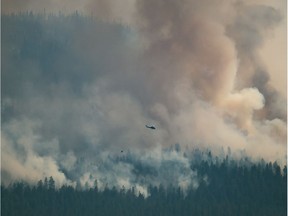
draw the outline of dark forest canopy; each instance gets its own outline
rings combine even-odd
[[[196,169],[201,174],[207,176],[207,180],[200,182],[199,186],[196,190],[191,188],[184,193],[180,188],[170,186],[166,188],[160,185],[159,187],[151,186],[148,187],[149,196],[145,198],[141,193],[135,191],[135,188],[123,188],[119,191],[114,187],[109,188],[108,186],[101,191],[97,186],[97,179],[94,187],[86,190],[78,190],[70,186],[65,185],[55,190],[55,183],[52,177],[40,180],[36,186],[30,186],[24,182],[20,182],[12,184],[8,187],[1,187],[2,198],[1,203],[2,208],[1,212],[3,216],[14,215],[68,215],[126,215],[141,215],[145,216],[174,215],[197,215],[202,216],[209,215],[218,216],[229,215],[233,216],[238,215],[252,215],[281,216],[287,215],[287,198],[286,194],[287,184],[287,172],[286,165],[281,175],[281,168],[275,163],[260,163],[250,166],[244,165],[228,164],[227,159],[218,164],[212,163],[205,161],[194,165],[190,168]]]

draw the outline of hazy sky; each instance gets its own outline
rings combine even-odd
[[[61,12],[67,14],[77,10],[81,14],[92,15],[102,20],[102,27],[92,28],[71,23],[61,27],[61,37],[54,37],[57,42],[69,41],[69,48],[60,48],[48,59],[40,60],[32,56],[22,56],[18,60],[11,57],[13,53],[25,49],[18,44],[14,44],[4,36],[2,55],[2,163],[3,180],[6,184],[12,179],[23,179],[33,182],[45,176],[53,175],[59,184],[66,182],[91,183],[96,178],[100,178],[102,183],[107,182],[116,185],[135,185],[144,192],[146,183],[165,181],[169,184],[178,175],[177,184],[185,188],[190,185],[197,187],[197,174],[189,169],[189,161],[178,152],[162,153],[161,149],[178,143],[183,148],[209,148],[217,155],[222,146],[226,151],[229,146],[238,159],[243,151],[256,160],[261,158],[285,164],[287,131],[286,112],[286,1],[266,1],[162,0],[97,0],[73,1],[45,0],[2,0],[2,14],[20,11],[33,11],[39,13]],[[142,163],[155,168],[159,174],[159,179],[152,176],[143,183],[132,173],[135,168],[133,163],[116,162],[113,158],[123,149],[137,155]],[[42,34],[35,44],[51,40],[54,36],[48,31],[59,24],[53,23],[49,26],[39,27]],[[147,130],[144,125],[151,123],[156,125],[157,131]],[[173,172],[166,171],[168,166],[173,167]],[[4,25],[3,31],[11,29]],[[186,182],[187,176],[193,180]]]

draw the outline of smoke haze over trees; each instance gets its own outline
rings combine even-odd
[[[124,186],[127,190],[133,187],[144,196],[149,196],[149,187],[167,186],[196,194],[197,188],[207,190],[200,185],[206,178],[204,173],[197,169],[191,169],[191,161],[197,161],[197,148],[208,157],[207,148],[221,160],[227,155],[240,162],[249,157],[249,163],[259,162],[263,158],[267,163],[276,161],[283,169],[286,163],[287,124],[286,119],[286,97],[270,79],[274,71],[269,71],[261,57],[261,48],[281,23],[285,22],[285,13],[268,4],[243,1],[221,1],[216,3],[211,0],[200,1],[192,0],[171,1],[153,0],[126,1],[129,11],[116,9],[112,1],[82,1],[82,9],[87,13],[77,12],[77,0],[70,3],[71,8],[62,9],[67,1],[35,1],[3,0],[1,47],[2,69],[1,100],[1,176],[2,184],[7,186],[12,182],[22,180],[32,185],[49,176],[53,177],[56,189],[64,185],[70,185],[77,189],[93,188],[96,178],[101,191],[108,184],[111,191],[114,185],[118,192]],[[145,129],[145,124],[155,124],[157,129],[153,131]],[[274,183],[279,183],[281,178],[279,172]],[[256,176],[265,180],[265,175]],[[207,168],[208,183],[213,175],[209,177]],[[280,185],[285,190],[286,186]]]
[[[197,190],[190,188],[185,192],[179,187],[174,187],[170,185],[166,188],[161,185],[157,187],[150,185],[148,188],[149,196],[145,198],[145,196],[133,188],[128,188],[122,187],[119,191],[115,187],[99,190],[96,179],[92,188],[83,190],[76,190],[70,186],[63,186],[59,189],[55,189],[55,183],[52,177],[39,181],[37,186],[30,186],[22,182],[15,183],[7,187],[1,187],[2,198],[1,202],[2,210],[2,215],[64,215],[126,215],[151,215],[149,216],[170,215],[199,215],[203,216],[208,215],[218,216],[229,215],[233,216],[238,215],[253,215],[282,216],[287,215],[287,201],[286,190],[282,190],[287,186],[287,173],[286,166],[281,175],[281,169],[277,163],[267,163],[263,162],[255,164],[251,164],[251,166],[238,164],[227,156],[225,160],[214,163],[210,161],[202,161],[196,164],[191,165],[191,169],[197,169],[200,175],[206,175],[207,179],[201,181]],[[210,154],[210,159],[214,158]]]

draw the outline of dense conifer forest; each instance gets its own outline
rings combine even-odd
[[[97,189],[97,180],[94,188],[83,190],[77,190],[70,186],[63,186],[59,188],[55,188],[55,183],[52,177],[40,180],[36,186],[30,186],[23,182],[19,182],[12,184],[8,187],[1,187],[2,198],[1,205],[1,212],[3,216],[13,215],[17,216],[22,215],[68,215],[132,215],[154,216],[165,215],[197,215],[202,216],[209,215],[218,216],[229,215],[233,216],[238,215],[257,215],[276,216],[287,215],[287,198],[286,194],[287,184],[287,171],[286,166],[282,171],[277,163],[260,163],[249,166],[245,165],[238,165],[235,161],[230,162],[226,159],[218,164],[205,161],[192,165],[191,168],[196,170],[201,174],[205,174],[207,177],[206,181],[201,181],[197,189],[191,188],[184,192],[179,188],[171,187],[165,188],[162,186],[156,187],[150,186],[148,190],[149,194],[146,198],[140,193],[135,192],[134,188],[123,188],[119,191],[114,187],[107,186],[104,190]]]

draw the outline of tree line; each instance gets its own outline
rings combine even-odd
[[[158,186],[148,186],[148,196],[135,191],[135,188],[123,188],[119,190],[112,186],[108,186],[101,190],[97,187],[97,180],[94,188],[82,190],[66,185],[59,188],[55,188],[55,182],[52,177],[39,181],[37,185],[31,186],[24,182],[15,182],[7,187],[1,186],[1,215],[25,215],[29,216],[38,215],[67,215],[71,216],[76,215],[93,215],[97,216],[112,215],[126,215],[124,216],[135,215],[143,216],[176,215],[202,216],[209,215],[218,216],[229,215],[233,216],[242,215],[257,215],[276,216],[287,215],[287,167],[281,170],[280,166],[276,163],[257,163],[250,166],[237,164],[230,161],[230,163],[227,158],[220,163],[210,163],[204,160],[196,164],[191,165],[191,169],[197,170],[198,174],[208,178],[201,180],[197,189],[189,188],[186,192],[180,188],[169,186],[164,188],[161,184]]]

